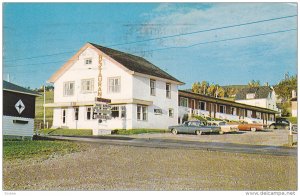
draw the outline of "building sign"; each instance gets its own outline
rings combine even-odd
[[[15,107],[19,114],[21,114],[25,108],[25,106],[22,101],[21,98],[15,105]]]
[[[97,103],[93,108],[93,118],[96,119],[107,120],[111,119],[111,106],[106,103]]]

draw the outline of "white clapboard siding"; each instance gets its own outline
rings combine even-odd
[[[9,116],[4,116],[2,117],[3,127],[3,135],[18,136],[28,136],[32,137],[34,133],[34,119],[28,118],[24,118]],[[13,120],[19,120],[28,121],[28,124],[21,124],[13,123]]]

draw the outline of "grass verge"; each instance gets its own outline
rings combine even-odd
[[[293,124],[297,124],[297,117],[288,117],[288,120]]]
[[[23,141],[3,141],[3,156],[4,160],[26,159],[35,158],[47,158],[53,154],[57,154],[62,155],[74,152],[80,151],[79,144],[63,141],[58,141],[38,140],[27,140]]]
[[[92,135],[92,130],[90,129],[43,129],[39,131],[40,134],[49,135],[59,135],[76,136],[74,135],[79,136],[88,136]]]
[[[124,135],[142,134],[143,133],[164,133],[168,132],[167,130],[157,129],[131,129],[129,130],[115,130],[114,129],[113,134]]]

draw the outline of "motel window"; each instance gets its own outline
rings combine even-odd
[[[78,120],[79,116],[79,109],[80,108],[76,107],[74,109],[74,114],[75,120]]]
[[[151,79],[150,80],[150,95],[155,96],[155,95],[156,91],[155,93],[156,81]]]
[[[113,77],[115,78],[110,78],[108,79],[109,87],[108,89],[109,93],[118,93],[120,92],[121,86],[120,77]]]
[[[251,110],[247,110],[247,117],[250,118],[252,117],[252,111]]]
[[[74,95],[75,83],[74,81],[70,81],[68,82],[64,82],[63,95],[66,96],[70,96]]]
[[[171,98],[171,84],[170,83],[166,83],[166,96],[167,98]]]
[[[199,109],[202,110],[206,110],[206,102],[200,101],[199,104]]]
[[[188,98],[180,97],[179,106],[188,107]]]
[[[86,118],[87,120],[91,120],[92,114],[92,108],[91,107],[87,107],[86,110]]]
[[[219,108],[219,112],[222,113],[226,113],[226,106],[222,105],[220,105]]]
[[[147,119],[147,106],[139,105],[137,105],[137,119],[140,120],[146,121]]]
[[[244,118],[245,114],[245,109],[240,109],[239,112],[240,112],[240,116],[243,116]]]
[[[174,116],[174,109],[170,108],[169,109],[168,111],[169,117],[173,118]]]
[[[233,115],[237,115],[237,109],[235,107],[231,107],[231,114]]]
[[[254,99],[255,97],[255,93],[250,93],[246,94],[246,99]]]
[[[256,117],[257,119],[261,119],[261,112],[256,112]]]
[[[83,79],[85,80],[81,80],[81,91],[82,93],[86,93],[93,92],[94,88],[94,79]]]
[[[154,109],[154,114],[157,115],[161,115],[163,113],[162,110],[163,109]]]
[[[87,58],[83,61],[85,61],[85,65],[89,65],[92,64],[92,58]]]

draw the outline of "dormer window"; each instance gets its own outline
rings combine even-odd
[[[255,93],[249,93],[246,95],[246,99],[254,99],[255,97]]]
[[[85,65],[89,65],[92,64],[92,58],[86,58],[85,61]]]

